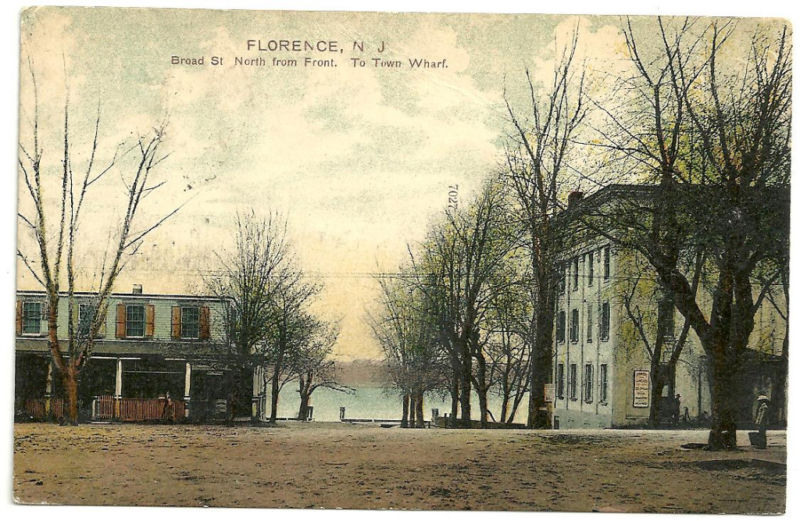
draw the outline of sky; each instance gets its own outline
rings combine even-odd
[[[288,221],[289,237],[302,267],[326,286],[314,308],[326,318],[342,321],[336,354],[339,359],[378,358],[381,353],[365,322],[365,311],[375,304],[378,287],[372,273],[396,270],[407,258],[407,248],[423,239],[427,226],[446,206],[451,185],[457,185],[462,205],[502,161],[503,135],[510,128],[502,96],[506,91],[514,106],[525,107],[525,67],[537,81],[547,82],[556,56],[577,26],[580,35],[577,61],[586,67],[596,93],[605,92],[604,81],[628,67],[618,16],[325,13],[85,8],[31,8],[21,13],[20,142],[31,144],[35,102],[32,78],[36,79],[44,171],[56,193],[64,104],[68,92],[75,169],[81,170],[88,160],[95,114],[100,110],[100,138],[96,164],[108,162],[118,148],[166,121],[165,159],[153,174],[166,183],[147,198],[134,226],[141,230],[180,205],[180,211],[152,234],[118,279],[115,290],[128,293],[133,284],[142,284],[146,293],[203,293],[203,276],[215,269],[218,255],[230,250],[236,212],[278,213]],[[93,290],[105,248],[119,220],[124,175],[132,168],[133,154],[119,157],[114,171],[92,187],[80,231],[79,286]],[[275,40],[335,43],[341,52],[258,51]],[[38,287],[19,261],[16,279],[21,290]],[[435,68],[410,68],[414,58],[447,65]],[[17,229],[21,250],[35,253],[22,228]],[[305,66],[305,58],[334,61],[336,66]],[[401,63],[400,67],[375,67],[372,58]],[[275,66],[272,59],[297,59],[297,66]],[[265,66],[237,64],[235,59],[264,60]],[[30,209],[25,192],[20,192],[20,210]],[[201,58],[203,65],[172,63]],[[640,20],[644,35],[652,20]]]

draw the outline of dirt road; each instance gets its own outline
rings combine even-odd
[[[14,495],[18,502],[90,505],[156,505],[262,507],[598,511],[745,513],[782,512],[785,507],[785,433],[770,433],[770,447],[764,452],[747,447],[737,452],[719,453],[680,449],[682,443],[704,441],[705,431],[557,431],[545,434],[506,430],[406,430],[343,424],[293,424],[271,428],[200,426],[86,425],[74,428],[42,424],[15,425]],[[746,433],[740,433],[739,443],[746,446]]]

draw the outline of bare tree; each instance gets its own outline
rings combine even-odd
[[[263,371],[264,385],[270,385],[270,423],[276,422],[280,392],[286,384],[301,376],[297,368],[304,349],[313,341],[317,320],[307,309],[322,287],[318,284],[306,280],[304,273],[297,265],[296,259],[287,259],[286,265],[276,273],[274,284],[275,289],[270,304],[272,320],[267,326],[264,346],[265,360],[269,370]]]
[[[471,426],[471,392],[478,394],[481,426],[486,426],[489,416],[487,394],[492,382],[485,351],[486,335],[482,329],[490,309],[493,292],[498,291],[501,285],[492,279],[493,275],[504,268],[510,252],[515,246],[514,229],[510,227],[507,200],[507,189],[500,179],[490,178],[467,206],[446,213],[444,222],[431,229],[417,256],[412,255],[412,268],[418,275],[418,288],[427,295],[440,328],[440,344],[446,349],[453,371],[457,373],[451,382],[456,381],[463,426]]]
[[[760,266],[784,246],[787,232],[791,101],[791,51],[786,29],[773,36],[757,31],[752,34],[748,56],[725,57],[727,41],[736,34],[733,22],[717,21],[698,27],[691,19],[672,25],[658,18],[660,45],[656,59],[644,55],[629,21],[625,30],[629,53],[637,73],[625,81],[629,95],[625,107],[605,111],[616,132],[605,133],[606,145],[641,168],[641,173],[657,184],[646,205],[638,204],[639,220],[628,219],[628,227],[608,226],[625,232],[614,236],[618,243],[641,253],[655,269],[663,289],[700,339],[709,361],[712,408],[712,424],[708,446],[713,449],[735,447],[736,375],[754,325],[754,316],[766,296],[767,288],[781,275],[776,269],[760,289],[753,288],[753,276]],[[678,265],[681,248],[699,246],[706,248],[708,269],[714,272],[711,309],[704,309],[692,288],[691,275]]]
[[[273,213],[262,219],[252,211],[246,214],[237,214],[233,249],[229,251],[216,251],[219,268],[204,280],[209,292],[226,302],[223,313],[221,326],[224,332],[224,353],[219,358],[225,373],[229,421],[242,412],[251,415],[249,402],[253,391],[246,383],[252,382],[254,368],[264,364],[267,356],[265,346],[269,338],[268,332],[276,319],[276,311],[273,305],[278,285],[279,274],[283,272],[289,257],[289,248],[286,236],[286,221]]]
[[[75,164],[75,136],[70,125],[70,106],[68,89],[64,100],[62,148],[58,166],[45,163],[45,147],[40,135],[39,101],[37,79],[32,66],[29,62],[34,98],[31,144],[19,143],[18,169],[29,197],[27,204],[21,200],[18,218],[23,230],[35,240],[35,253],[26,253],[21,246],[16,254],[33,277],[45,289],[48,330],[48,347],[53,362],[60,373],[67,396],[69,421],[76,425],[78,420],[78,377],[91,357],[97,335],[105,321],[108,309],[108,299],[117,278],[128,262],[138,251],[145,237],[177,212],[180,207],[173,209],[157,220],[144,224],[138,218],[146,198],[167,182],[155,179],[155,169],[167,156],[159,152],[165,137],[166,123],[162,122],[148,134],[119,144],[108,154],[100,137],[101,112],[99,104],[94,120],[93,133],[88,140],[88,159],[84,165]],[[125,196],[120,219],[113,227],[113,244],[97,255],[103,259],[93,305],[95,310],[86,332],[79,328],[76,297],[76,252],[81,244],[80,227],[90,193],[113,171],[118,171]],[[62,298],[67,298],[68,334],[66,339],[59,339],[57,333],[59,303]],[[56,194],[56,208],[47,202],[53,198],[51,194]],[[66,274],[66,291],[61,288]]]
[[[356,391],[348,386],[342,385],[337,378],[335,361],[331,357],[333,349],[338,337],[339,329],[337,325],[319,321],[314,326],[312,337],[307,345],[301,350],[296,363],[298,378],[300,401],[298,416],[299,421],[308,418],[311,396],[314,391],[319,388],[325,388],[344,393],[352,393]]]
[[[498,286],[498,291],[494,292],[486,326],[488,339],[486,351],[491,367],[490,371],[496,384],[496,392],[501,398],[500,422],[512,423],[525,395],[528,391],[530,364],[530,330],[532,319],[530,277],[515,270],[506,270],[497,276],[502,281]]]
[[[574,62],[578,40],[577,28],[570,43],[563,51],[555,66],[550,84],[545,89],[533,79],[529,70],[525,71],[529,96],[529,107],[517,106],[505,95],[506,106],[511,122],[511,129],[507,136],[506,157],[507,169],[505,174],[514,190],[527,237],[525,242],[529,251],[533,275],[533,284],[536,290],[534,306],[535,319],[530,341],[531,345],[530,397],[528,411],[528,425],[533,428],[551,428],[552,420],[544,399],[544,388],[552,379],[553,341],[552,335],[555,305],[556,264],[558,255],[556,229],[553,225],[553,218],[563,207],[560,201],[567,182],[568,160],[574,146],[575,135],[584,121],[587,109],[584,90],[584,71],[575,72]]]
[[[402,427],[420,427],[424,426],[423,405],[424,394],[441,387],[442,379],[441,349],[438,343],[438,327],[434,320],[436,316],[432,313],[426,302],[426,294],[417,290],[412,282],[415,277],[410,275],[393,279],[378,279],[382,294],[377,314],[369,314],[368,319],[373,333],[383,350],[388,372],[394,386],[402,395]]]

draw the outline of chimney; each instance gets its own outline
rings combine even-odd
[[[132,290],[132,294],[142,294],[142,285],[140,284],[134,284]]]
[[[568,194],[568,208],[570,209],[572,208],[583,199],[583,192],[579,191],[574,191]]]

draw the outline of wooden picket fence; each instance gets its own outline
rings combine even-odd
[[[185,416],[185,402],[181,400],[172,400],[168,401],[164,398],[153,399],[123,398],[119,400],[119,417],[115,416],[114,398],[109,395],[96,397],[94,404],[93,419],[98,420],[115,420],[134,422],[161,421],[174,422],[184,421]],[[48,418],[46,411],[46,403],[44,398],[28,399],[23,403],[24,413],[32,419],[41,421],[51,419],[61,421],[65,416],[66,408],[65,399],[53,397],[50,404],[51,412]]]
[[[37,399],[27,399],[24,403],[24,413],[31,418],[35,420],[45,420],[49,419],[46,410],[46,398],[39,398]],[[52,418],[59,421],[64,418],[65,409],[66,409],[64,400],[62,398],[52,397],[50,400],[50,418]]]
[[[174,422],[183,420],[185,412],[185,403],[180,400],[171,400],[168,402],[165,398],[153,399],[121,398],[119,406],[119,420],[124,421],[169,421]]]

